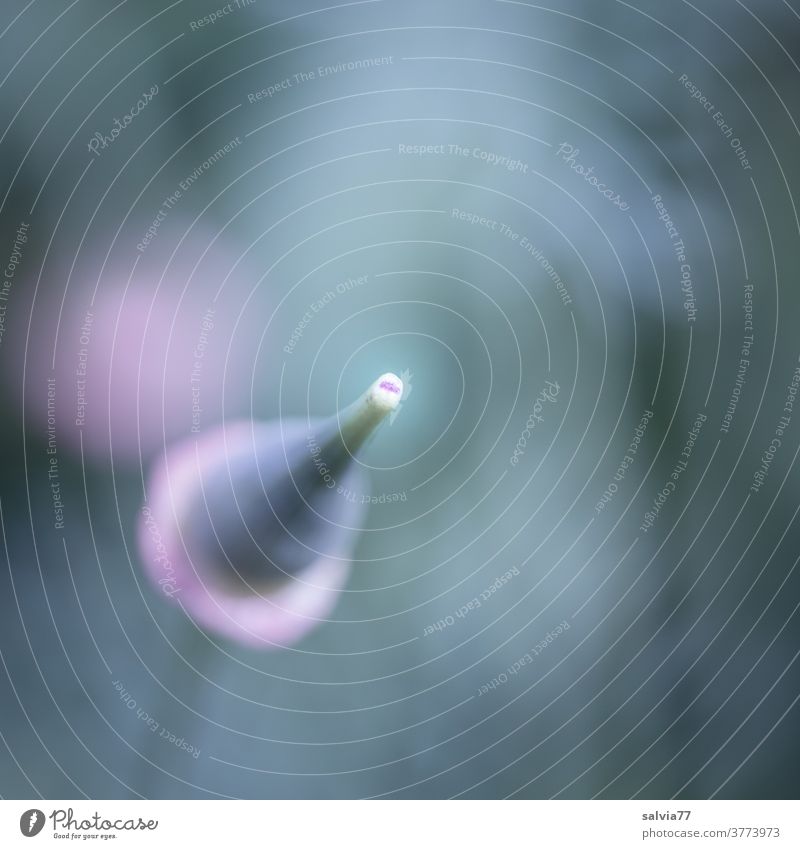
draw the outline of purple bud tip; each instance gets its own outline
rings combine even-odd
[[[396,409],[400,402],[403,390],[403,382],[398,376],[392,373],[385,373],[378,378],[366,392],[367,406],[375,413],[385,414]]]

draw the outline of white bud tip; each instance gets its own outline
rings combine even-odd
[[[392,373],[387,373],[380,376],[372,385],[369,390],[369,396],[370,402],[380,409],[388,412],[396,409],[399,404],[402,397],[403,389],[403,384],[401,379]]]

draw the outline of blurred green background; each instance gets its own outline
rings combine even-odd
[[[761,488],[750,489],[785,411],[798,361],[798,149],[800,10],[795,2],[491,2],[357,2],[328,7],[299,3],[19,2],[8,0],[2,28],[2,250],[4,286],[0,611],[0,792],[5,797],[166,797],[795,797],[798,789],[798,452],[800,409],[791,411]],[[237,419],[332,414],[384,370],[403,374],[412,391],[364,453],[376,493],[405,493],[406,500],[372,506],[347,585],[330,620],[290,649],[262,652],[206,633],[144,577],[134,534],[148,469],[168,444]],[[681,457],[698,413],[706,417],[675,487],[649,528],[642,525]],[[289,345],[305,312],[337,284],[367,275],[366,281],[328,300]],[[550,379],[561,387],[523,438],[536,398]],[[622,479],[614,480],[645,412],[654,414]],[[513,575],[464,616],[455,614],[511,570]],[[205,345],[198,396],[190,383],[198,341]],[[750,302],[754,335],[744,373],[740,364]],[[54,509],[54,481],[63,507],[63,528]],[[610,483],[619,488],[597,509]]]

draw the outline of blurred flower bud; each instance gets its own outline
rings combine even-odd
[[[329,615],[347,578],[366,507],[345,497],[348,492],[367,490],[366,474],[353,457],[377,426],[401,402],[402,382],[390,373],[376,380],[356,402],[332,418],[308,421],[293,419],[265,422],[236,422],[196,439],[186,438],[168,451],[151,476],[139,524],[139,546],[148,576],[202,627],[247,644],[276,648],[294,643]]]

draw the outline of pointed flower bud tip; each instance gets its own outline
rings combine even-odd
[[[365,469],[356,463],[353,456],[402,399],[403,383],[395,374],[382,374],[354,403],[327,419],[285,419],[268,422],[237,421],[172,445],[152,469],[148,486],[149,500],[140,513],[139,546],[147,573],[171,600],[178,601],[198,625],[247,645],[270,648],[292,645],[329,616],[345,583],[366,507],[342,497],[341,492],[369,491]]]
[[[393,373],[387,373],[380,376],[370,388],[369,392],[370,398],[375,405],[389,412],[397,408],[402,397],[403,389],[403,384],[401,379]]]

